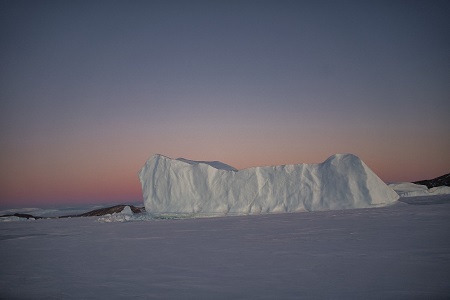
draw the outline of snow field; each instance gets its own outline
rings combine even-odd
[[[212,218],[131,222],[99,223],[98,217],[40,220],[25,222],[0,222],[0,299],[287,299],[444,299],[450,294],[450,240],[447,235],[450,224],[450,196],[444,196],[406,198],[409,204],[400,201],[393,205],[379,208]]]

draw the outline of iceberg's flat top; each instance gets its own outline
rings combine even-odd
[[[202,164],[207,165],[216,169],[235,172],[251,170],[257,168],[279,168],[299,166],[311,166],[324,164],[329,163],[331,164],[337,161],[342,160],[346,160],[353,164],[357,163],[361,161],[359,157],[353,154],[346,153],[348,154],[335,154],[331,156],[322,163],[312,163],[314,164],[303,163],[295,164],[277,165],[259,166],[246,168],[246,169],[239,170],[232,166],[222,162],[218,161],[200,161],[192,160],[184,158],[178,158],[174,159],[170,157],[160,154],[155,154],[150,157],[148,161],[153,160],[164,159],[162,160],[179,161],[188,164],[192,166]]]
[[[219,170],[234,171],[234,172],[238,171],[237,169],[231,166],[226,164],[219,161],[197,161],[180,158],[176,159],[176,160],[184,162],[191,165],[205,164],[210,166],[214,168]]]

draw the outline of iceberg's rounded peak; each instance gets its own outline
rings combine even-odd
[[[153,160],[161,158],[166,159],[172,160],[170,159],[173,159],[169,157],[161,154],[153,154],[149,159],[149,160]]]
[[[354,166],[358,165],[360,166],[364,166],[364,164],[362,160],[357,156],[353,154],[347,153],[343,154],[336,154],[331,156],[322,163],[322,165],[339,165],[339,166],[343,165],[350,166]]]
[[[346,153],[342,154],[335,154],[329,157],[326,161],[338,161],[342,160],[351,161],[361,161],[361,159],[357,156],[353,154],[349,153]]]

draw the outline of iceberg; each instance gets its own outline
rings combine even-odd
[[[167,214],[197,216],[249,215],[271,213],[350,209],[383,206],[394,203],[399,197],[395,191],[389,187],[354,154],[336,154],[319,164],[306,164],[254,167],[237,171],[234,167],[219,162],[195,161],[184,159],[173,159],[156,153],[147,161],[138,174],[142,187],[145,210],[152,214]]]

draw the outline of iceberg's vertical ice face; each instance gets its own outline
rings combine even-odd
[[[398,200],[398,195],[379,178],[357,157],[351,154],[336,154],[320,164],[307,164],[259,167],[251,168],[238,171],[232,167],[219,162],[199,162],[182,159],[173,159],[160,155],[155,155],[149,159],[139,173],[143,191],[144,204],[147,212],[159,214],[182,214],[235,215],[322,210],[360,208],[386,205]]]

